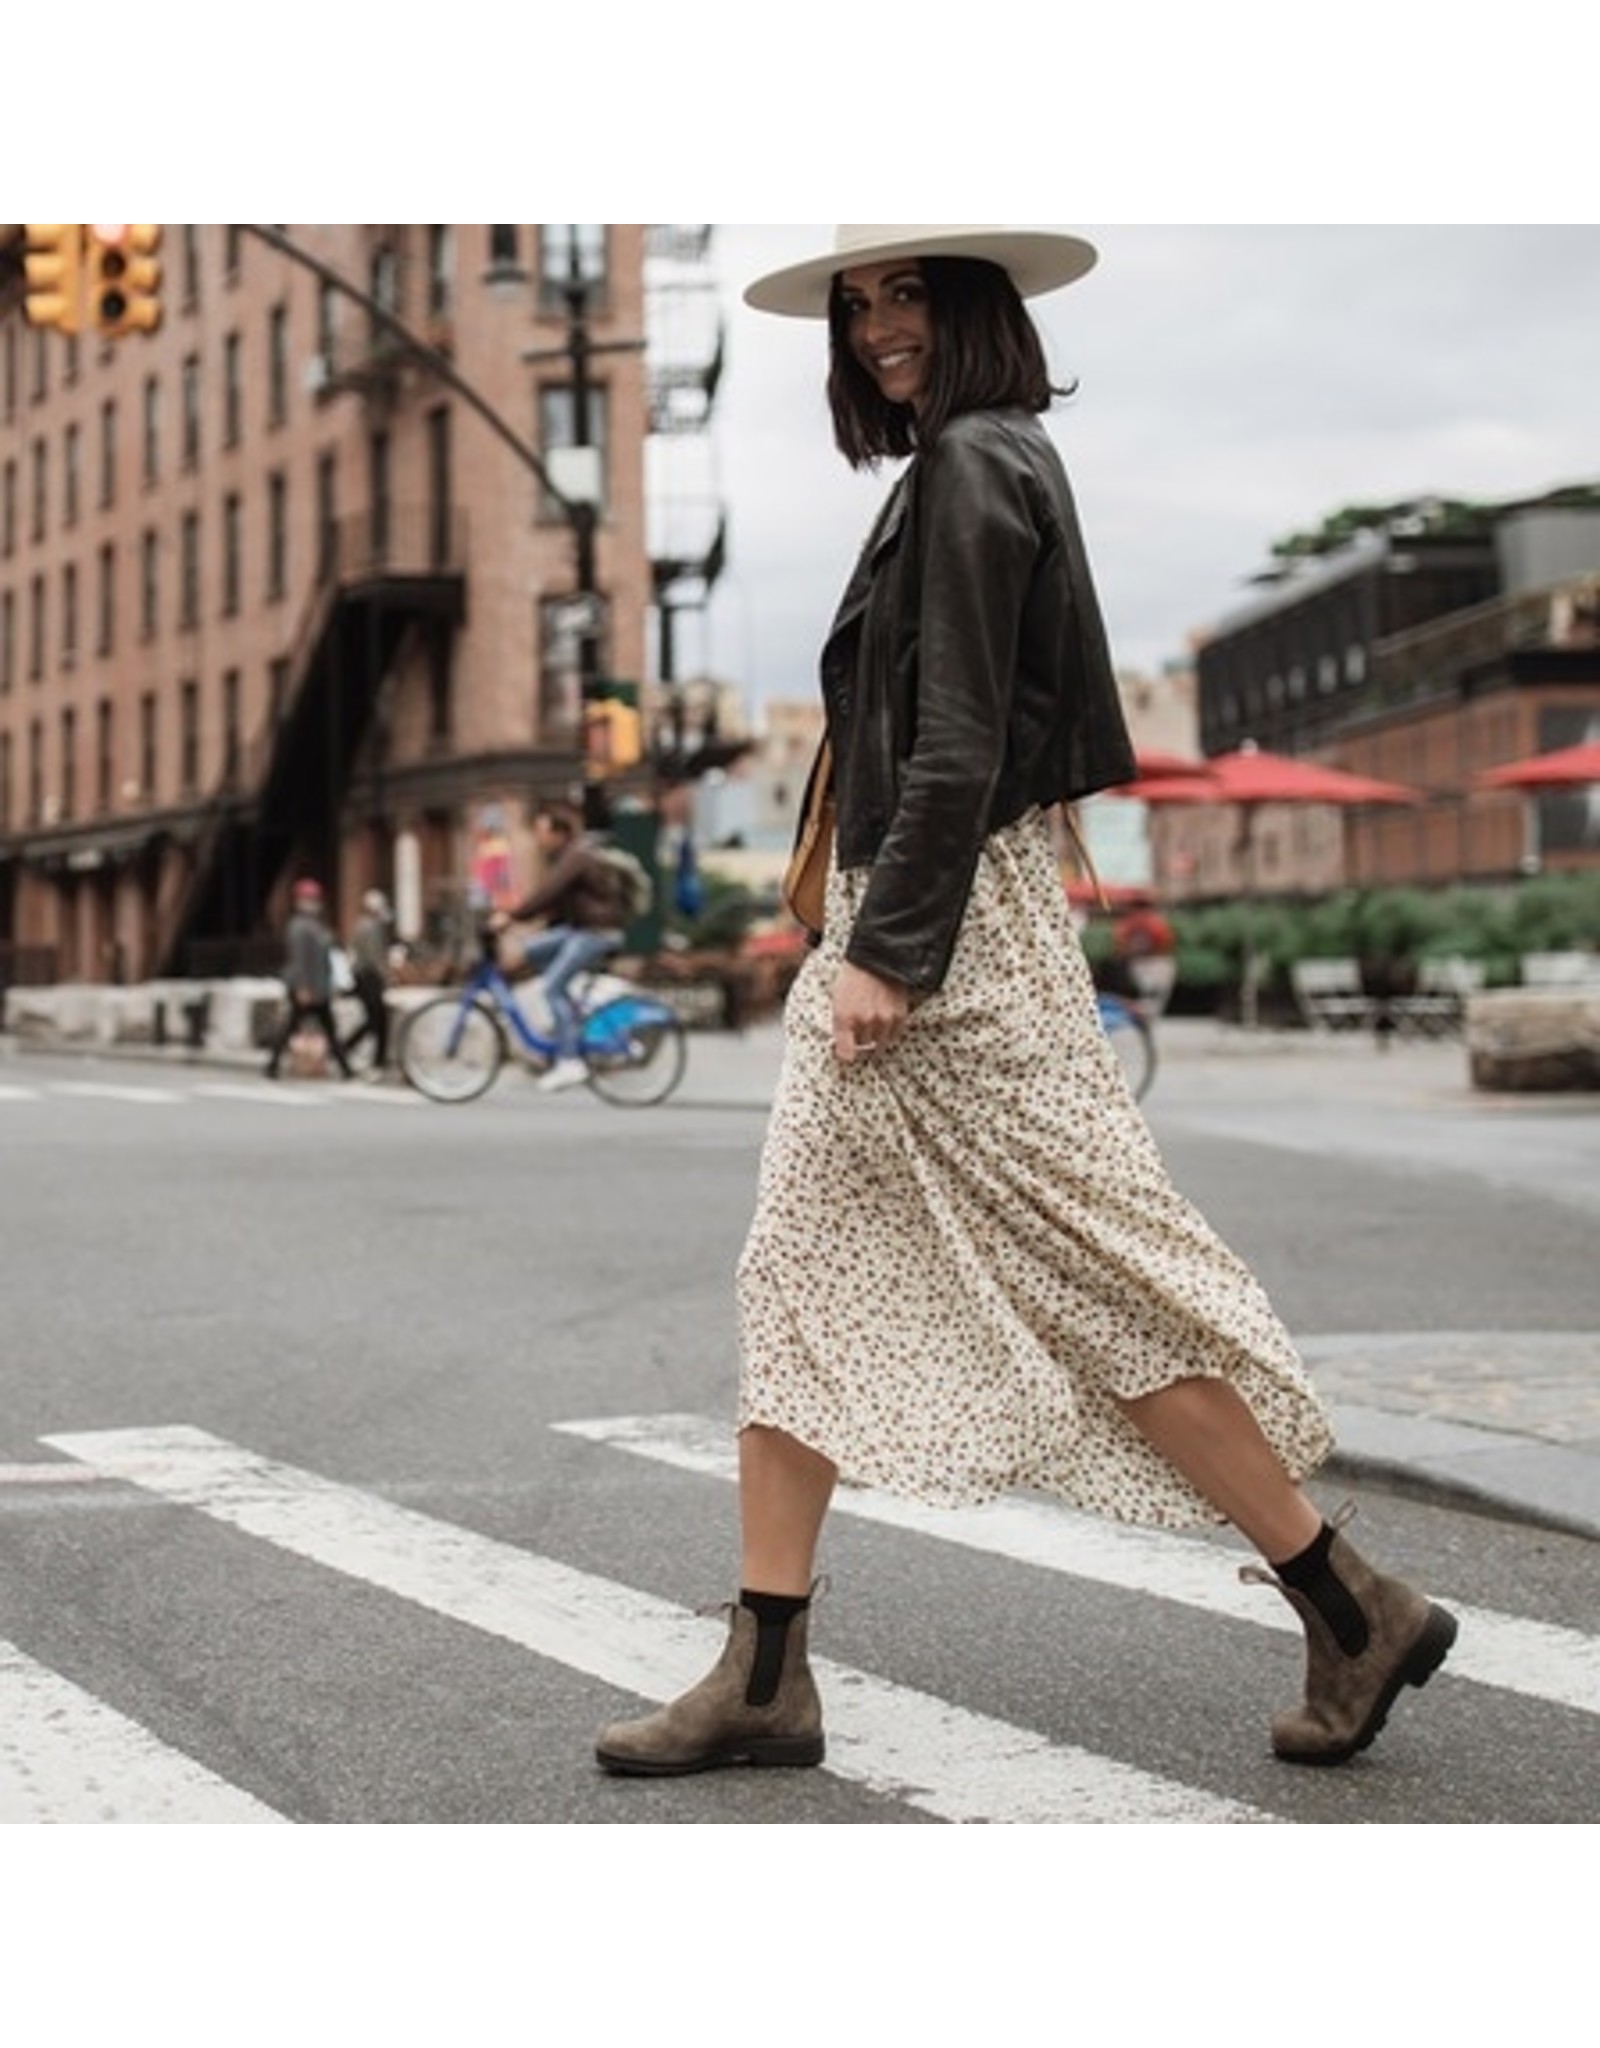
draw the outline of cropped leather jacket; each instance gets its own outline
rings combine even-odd
[[[945,980],[984,839],[1033,807],[1071,800],[1133,777],[1133,757],[1070,489],[1055,447],[1036,416],[1009,410],[958,415],[915,459],[890,496],[841,601],[821,658],[823,696],[834,763],[837,865],[869,871],[845,953],[854,963],[926,994]]]

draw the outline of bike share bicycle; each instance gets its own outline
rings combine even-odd
[[[1097,1004],[1101,1022],[1120,1061],[1135,1099],[1142,1100],[1153,1082],[1156,1069],[1156,1049],[1153,1029],[1143,1006],[1135,999],[1104,989],[1097,991]]]
[[[397,1058],[406,1081],[431,1100],[454,1105],[486,1094],[509,1058],[516,1057],[536,1073],[546,1070],[560,1055],[559,1041],[530,1021],[498,961],[495,933],[486,926],[479,931],[479,958],[464,987],[428,999],[412,1010],[401,1030]],[[676,1013],[662,1000],[618,982],[597,969],[575,980],[570,992],[580,1015],[579,1054],[587,1068],[587,1087],[610,1104],[626,1107],[652,1106],[666,1100],[678,1086],[687,1065],[687,1033]]]

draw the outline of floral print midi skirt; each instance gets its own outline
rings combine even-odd
[[[1046,816],[1036,812],[990,837],[982,853],[948,978],[917,1010],[900,1045],[844,1066],[832,1054],[831,991],[866,871],[830,876],[826,936],[804,964],[787,1001],[785,1055],[764,1147],[757,1206],[737,1272],[742,1362],[739,1424],[777,1427],[829,1458],[845,1480],[941,1505],[977,1504],[1014,1490],[1039,1490],[1113,1518],[1176,1528],[1221,1518],[1140,1436],[1118,1404],[1191,1376],[1224,1378],[1239,1392],[1292,1477],[1306,1477],[1332,1448],[1327,1415],[1286,1332],[1255,1277],[1173,1185],[1099,1021],[1091,975],[1069,917]]]

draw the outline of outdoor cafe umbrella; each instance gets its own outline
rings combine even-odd
[[[1514,792],[1530,799],[1524,810],[1525,863],[1536,871],[1541,861],[1542,823],[1538,799],[1544,795],[1577,791],[1587,785],[1600,791],[1600,740],[1593,740],[1514,760],[1478,773],[1473,779],[1475,789],[1486,792]]]
[[[1247,741],[1240,749],[1206,759],[1188,774],[1139,778],[1115,792],[1150,803],[1188,803],[1230,805],[1239,812],[1241,850],[1245,875],[1244,902],[1248,921],[1253,917],[1256,893],[1256,829],[1260,811],[1264,806],[1284,804],[1328,804],[1344,808],[1417,805],[1425,801],[1423,793],[1411,787],[1264,750]],[[1248,935],[1242,994],[1242,1019],[1249,1027],[1256,1023],[1259,965]]]
[[[1481,772],[1474,778],[1475,786],[1485,789],[1536,793],[1543,790],[1567,788],[1600,783],[1600,739],[1581,743],[1512,761]]]

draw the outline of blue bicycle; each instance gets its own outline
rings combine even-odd
[[[530,1022],[497,960],[494,934],[487,929],[480,934],[480,957],[464,987],[426,1000],[411,1011],[401,1030],[398,1059],[406,1081],[431,1100],[449,1105],[470,1101],[486,1093],[512,1055],[541,1072],[559,1057],[558,1041]],[[641,991],[622,989],[595,971],[574,981],[569,992],[581,1018],[579,1052],[587,1068],[587,1086],[608,1103],[628,1108],[663,1102],[679,1085],[687,1064],[687,1033],[680,1019],[666,1003]]]
[[[1156,1069],[1156,1050],[1153,1030],[1144,1010],[1129,998],[1103,990],[1097,992],[1097,1003],[1101,1022],[1121,1063],[1135,1099],[1142,1100],[1153,1081]]]

